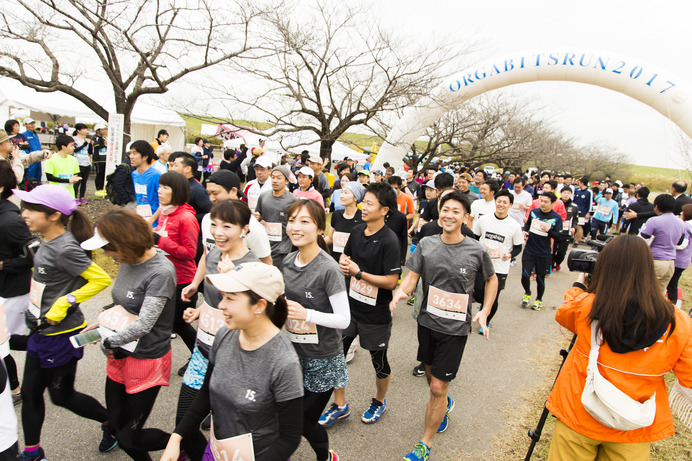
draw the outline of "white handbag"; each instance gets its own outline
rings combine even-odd
[[[597,362],[599,354],[601,335],[595,320],[591,322],[591,346],[585,387],[581,397],[581,401],[586,411],[600,423],[613,429],[624,431],[628,431],[650,426],[655,419],[656,409],[655,394],[643,403],[631,398],[602,376],[599,371]]]

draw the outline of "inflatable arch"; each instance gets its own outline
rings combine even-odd
[[[425,129],[438,120],[443,114],[470,99],[486,92],[519,83],[539,81],[568,81],[595,85],[622,93],[652,107],[680,127],[688,136],[692,137],[692,102],[689,84],[679,77],[665,70],[639,60],[599,51],[575,49],[547,49],[513,54],[500,58],[494,59],[453,76],[432,96],[415,107],[408,108],[395,124],[379,152],[373,165],[374,169],[381,168],[385,161],[393,165],[399,165],[412,144],[424,133]]]

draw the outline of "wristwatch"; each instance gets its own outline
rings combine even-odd
[[[76,297],[71,293],[70,293],[66,295],[66,299],[70,306],[75,306],[77,303]]]
[[[362,270],[359,270],[357,274],[355,274],[355,278],[358,280],[361,280],[362,274],[363,273]]]

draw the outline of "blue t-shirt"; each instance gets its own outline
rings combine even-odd
[[[594,219],[604,222],[609,222],[612,216],[613,222],[618,222],[618,203],[614,200],[609,200],[604,197],[600,197],[600,198],[596,200]]]
[[[138,213],[142,214],[140,207],[150,206],[152,216],[159,207],[159,202],[158,193],[160,172],[154,168],[150,167],[143,173],[141,175],[136,169],[131,172],[135,190],[136,202],[138,209]]]
[[[42,149],[38,134],[27,130],[23,132],[23,134],[29,142],[29,150],[26,152],[31,152],[38,151]],[[42,176],[41,162],[37,162],[28,166],[27,177],[36,179],[40,181]]]

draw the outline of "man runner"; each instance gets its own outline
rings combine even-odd
[[[460,192],[454,191],[440,198],[440,219],[443,229],[443,234],[422,239],[407,264],[409,271],[390,304],[390,309],[395,310],[398,301],[410,297],[420,277],[423,284],[423,300],[418,317],[418,359],[424,362],[430,391],[430,399],[427,406],[423,438],[404,459],[412,461],[428,460],[434,436],[448,427],[449,413],[454,409],[454,400],[447,394],[449,384],[456,376],[471,327],[471,300],[477,273],[486,281],[483,309],[472,320],[479,322],[487,339],[490,335],[485,324],[497,291],[497,280],[490,257],[479,243],[462,235],[461,228],[468,218],[470,207],[468,199]]]

